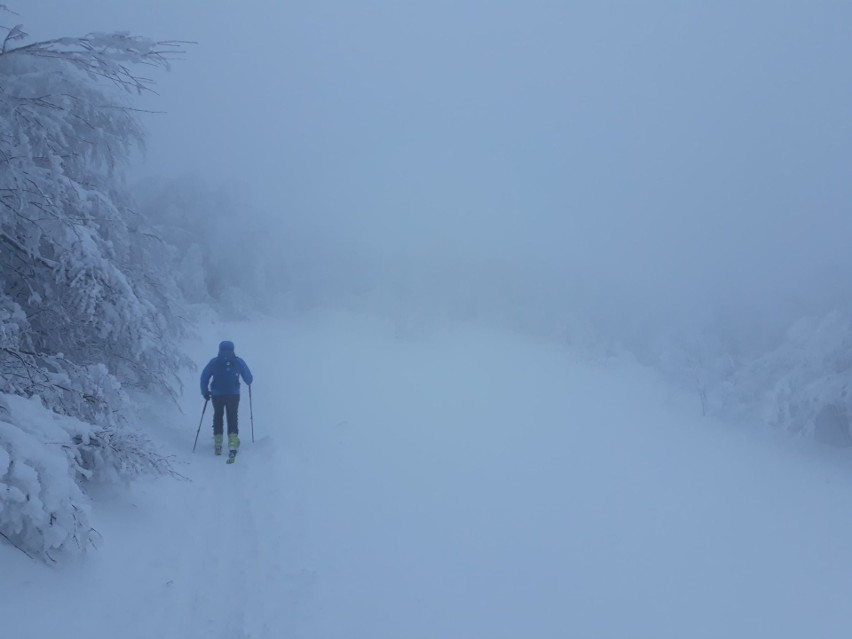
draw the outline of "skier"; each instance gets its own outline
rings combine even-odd
[[[219,354],[205,366],[200,379],[202,396],[207,400],[212,400],[214,410],[213,415],[214,449],[216,455],[221,455],[223,440],[223,415],[227,414],[229,456],[228,463],[233,463],[240,444],[238,434],[238,409],[240,398],[240,377],[250,386],[254,379],[245,361],[235,354],[233,341],[222,341],[219,345]]]

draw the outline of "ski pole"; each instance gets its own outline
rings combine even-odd
[[[249,390],[250,406],[250,416],[251,426],[252,440],[252,444],[255,441],[254,436],[253,409],[252,402],[252,398],[251,385],[248,385]]]
[[[193,446],[193,453],[195,452],[198,438],[206,409],[209,400],[205,398],[205,401],[200,420],[198,429],[196,435],[195,442]]]

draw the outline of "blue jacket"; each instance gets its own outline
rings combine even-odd
[[[245,361],[235,355],[233,342],[224,341],[219,344],[219,355],[209,361],[202,372],[200,381],[202,397],[209,392],[212,396],[235,395],[240,395],[240,376],[249,386],[253,381],[253,377]]]

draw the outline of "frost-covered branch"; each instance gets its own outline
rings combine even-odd
[[[26,34],[20,25],[7,30],[0,51],[0,272],[0,534],[17,547],[35,557],[58,558],[57,549],[88,547],[93,533],[86,519],[86,500],[77,483],[95,479],[124,480],[140,473],[175,474],[171,464],[132,424],[133,414],[128,388],[176,398],[180,390],[179,372],[190,363],[177,345],[188,329],[183,298],[169,271],[178,258],[173,247],[147,239],[156,236],[144,216],[133,213],[122,173],[133,148],[144,143],[143,129],[125,91],[151,91],[152,81],[136,72],[141,65],[167,69],[183,43],[158,41],[117,33],[25,43]]]
[[[191,43],[179,41],[160,41],[131,35],[125,32],[103,33],[93,33],[83,37],[67,37],[31,43],[11,48],[9,43],[26,38],[20,24],[10,29],[4,41],[0,56],[26,55],[62,61],[97,78],[105,79],[122,88],[139,92],[152,90],[153,81],[136,74],[131,69],[131,65],[146,65],[169,69],[170,62],[184,53],[183,46]]]

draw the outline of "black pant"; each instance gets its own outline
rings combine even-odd
[[[240,399],[240,395],[224,395],[220,396],[212,396],[213,410],[213,425],[214,435],[223,435],[223,414],[227,411],[228,434],[238,434],[238,407]]]

